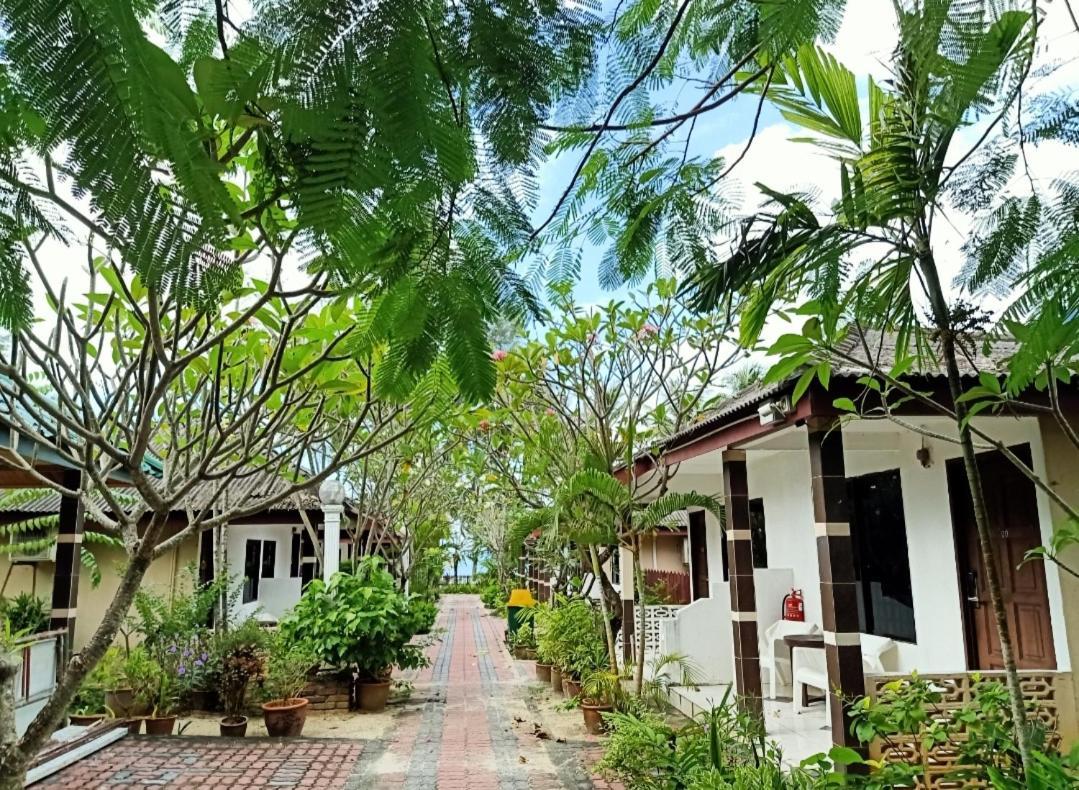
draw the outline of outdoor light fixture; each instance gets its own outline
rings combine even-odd
[[[920,463],[923,468],[930,468],[932,465],[932,461],[930,449],[925,445],[923,440],[922,446],[916,450],[916,458]]]
[[[789,413],[791,409],[789,399],[785,397],[778,400],[766,403],[758,407],[758,412],[759,420],[761,425],[767,425],[783,421]]]

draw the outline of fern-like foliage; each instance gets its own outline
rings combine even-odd
[[[56,545],[59,516],[56,512],[27,517],[21,517],[0,526],[0,555],[35,554],[50,550]],[[123,543],[120,539],[98,531],[88,529],[83,532],[84,545],[80,546],[80,559],[82,565],[90,575],[92,586],[97,587],[102,579],[101,568],[91,546],[123,550]],[[42,489],[14,489],[0,493],[0,511],[15,512],[48,493]]]

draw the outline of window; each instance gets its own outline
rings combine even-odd
[[[242,593],[242,603],[248,603],[258,599],[260,578],[273,578],[275,570],[276,556],[276,541],[266,540],[248,539],[245,544],[244,575],[244,583]]]
[[[294,533],[291,537],[290,572],[290,578],[296,578],[300,576],[301,550],[302,542],[300,533]]]
[[[768,568],[764,502],[762,498],[749,499],[749,515],[751,536],[753,568]]]
[[[768,568],[764,505],[762,498],[755,498],[748,501],[753,568]],[[722,538],[723,546],[721,551],[722,577],[724,581],[729,581],[729,559],[728,555],[729,543],[726,530],[726,524],[724,524]]]
[[[261,561],[261,541],[248,539],[245,545],[244,578],[242,601],[246,604],[257,599],[258,595],[259,578]]]
[[[861,629],[864,633],[911,642],[916,642],[915,624],[900,474],[898,469],[848,479],[851,529],[855,568],[858,581],[858,604]]]
[[[621,583],[620,553],[621,549],[617,545],[611,555],[610,566],[610,579],[611,583],[616,585]]]
[[[276,541],[267,540],[263,542],[262,552],[261,575],[262,578],[274,578],[275,574],[276,556]]]

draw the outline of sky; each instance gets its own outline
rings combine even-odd
[[[817,192],[825,206],[839,191],[839,174],[834,162],[808,144],[790,141],[797,132],[774,108],[765,106],[752,148],[730,177],[726,192],[741,196],[742,212],[748,214],[759,204],[759,194],[753,185],[757,182],[785,191],[800,190]],[[872,75],[878,82],[888,78],[888,63],[898,35],[891,0],[849,0],[842,25],[834,41],[823,46],[859,76],[859,86],[864,90],[864,75]],[[1032,92],[1079,89],[1079,36],[1070,20],[1063,0],[1043,0],[1038,4],[1046,13],[1042,23],[1039,61],[1064,63],[1048,77],[1032,77]],[[739,156],[749,137],[757,104],[756,97],[741,97],[708,117],[706,124],[698,123],[690,151],[701,156],[719,152],[728,162]],[[1049,145],[1031,152],[1031,169],[1036,180],[1046,182],[1066,170],[1079,170],[1079,150],[1058,145]],[[937,244],[946,280],[951,280],[962,263],[960,249],[970,227],[962,218],[950,217],[950,223],[939,223]],[[540,172],[541,197],[536,216],[546,216],[578,163],[574,156],[564,156],[547,164]],[[606,292],[598,283],[596,262],[599,253],[586,254],[575,296],[583,304],[602,302],[624,295],[626,288]],[[958,138],[953,150],[963,150],[980,135],[981,127],[974,127]]]

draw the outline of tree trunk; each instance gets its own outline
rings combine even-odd
[[[987,586],[999,639],[1014,726],[1016,740],[1025,775],[1029,775],[1031,748],[1024,701],[1016,664],[1014,650],[1001,591],[1000,573],[992,542],[982,483],[970,430],[965,421],[967,413],[966,405],[958,399],[963,393],[956,352],[956,340],[949,311],[939,279],[934,257],[927,243],[924,239],[919,257],[923,276],[930,300],[936,326],[940,334],[942,355],[945,362],[950,395],[956,416],[965,473],[970,491],[981,556],[987,575]]]
[[[644,666],[646,651],[646,634],[647,610],[644,597],[644,577],[640,560],[641,538],[638,534],[633,540],[633,567],[635,591],[635,595],[638,611],[637,624],[635,637],[637,641],[636,652],[636,664],[634,678],[635,694],[639,697],[643,695]]]
[[[15,723],[14,680],[22,663],[6,653],[0,655],[0,789],[21,788],[26,769],[26,761],[18,759],[22,756],[18,753]]]
[[[145,549],[131,557],[117,590],[90,642],[68,662],[52,695],[20,739],[16,739],[13,710],[14,702],[12,685],[14,672],[7,676],[8,661],[0,662],[0,679],[3,683],[0,695],[0,789],[22,788],[27,766],[48,740],[66,713],[84,678],[101,659],[113,641],[150,564],[150,549]],[[147,534],[155,534],[160,530],[152,523],[147,529]],[[154,542],[142,544],[152,547]]]
[[[603,621],[609,659],[609,665],[612,673],[618,674],[618,667],[614,635],[609,614],[604,590],[601,578],[605,575],[599,561],[599,557],[594,544],[589,544],[588,550],[591,561],[593,573],[600,585],[599,603],[601,615]]]

